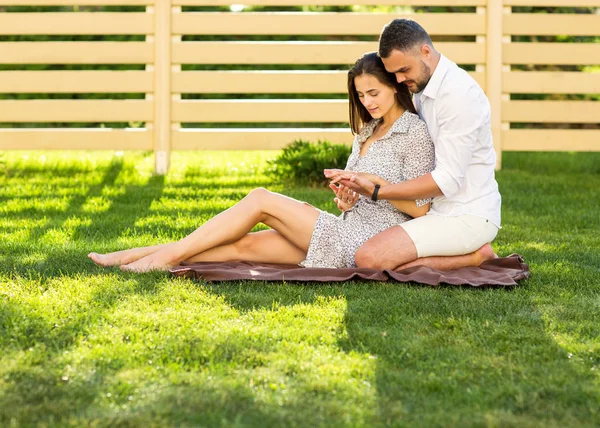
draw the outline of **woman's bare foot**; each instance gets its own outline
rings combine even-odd
[[[159,245],[144,247],[139,247],[105,254],[101,254],[93,252],[88,254],[88,257],[98,265],[103,267],[114,266],[119,266],[129,264],[154,253],[168,245],[167,243]]]
[[[498,257],[495,253],[491,245],[488,243],[483,246],[475,252],[475,256],[478,263],[475,265],[479,266],[484,262],[493,259],[498,258]]]
[[[159,271],[164,271],[169,269],[172,267],[179,265],[180,261],[168,250],[161,250],[128,264],[124,264],[120,266],[121,270],[126,271],[142,273],[142,272]]]
[[[87,255],[93,262],[99,266],[105,267],[112,266],[120,265],[122,264],[121,260],[122,258],[121,252],[117,252],[105,254],[101,254],[92,252]]]

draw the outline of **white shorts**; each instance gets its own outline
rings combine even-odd
[[[470,215],[452,216],[444,216],[429,214],[406,222],[399,225],[408,233],[415,246],[419,258],[434,256],[451,256],[468,254],[474,252],[485,244],[491,242],[496,236],[499,228],[486,218]]]

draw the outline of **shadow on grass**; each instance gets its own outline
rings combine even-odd
[[[48,222],[41,226],[32,228],[28,237],[17,243],[0,243],[0,250],[5,255],[0,273],[29,277],[33,276],[43,282],[58,276],[71,276],[75,274],[95,274],[97,270],[86,255],[94,249],[88,247],[80,248],[81,244],[93,239],[104,241],[113,241],[125,231],[133,229],[137,220],[148,215],[153,201],[160,199],[164,186],[164,176],[152,176],[145,185],[127,185],[124,192],[112,198],[109,209],[103,212],[89,214],[82,211],[82,207],[89,198],[101,195],[104,187],[113,185],[122,168],[122,162],[114,161],[99,184],[92,186],[86,194],[73,198],[64,212],[51,218]],[[69,219],[74,217],[88,218],[92,224],[76,226],[64,247],[56,244],[47,245],[39,244],[51,230],[61,230]],[[135,206],[132,205],[131,200],[135,200]]]
[[[112,199],[110,207],[107,211],[91,215],[91,224],[88,226],[79,226],[75,231],[73,235],[73,240],[85,240],[95,236],[99,237],[103,240],[108,241],[113,240],[121,235],[123,231],[129,228],[133,228],[137,220],[148,215],[153,201],[160,199],[162,194],[165,182],[165,176],[159,175],[155,175],[150,178],[147,184],[139,185],[125,185],[125,191]],[[135,200],[135,206],[132,206],[132,200]],[[120,227],[115,227],[116,223]]]
[[[93,197],[100,196],[104,187],[113,186],[119,174],[122,172],[124,163],[122,158],[113,158],[106,171],[101,181],[97,184],[90,186],[87,192],[82,195],[76,195],[71,198],[66,209],[53,215],[46,223],[39,227],[35,227],[30,230],[29,235],[26,241],[31,242],[39,241],[49,230],[60,227],[68,218],[81,213],[83,206],[88,199]],[[25,171],[18,171],[26,177],[30,174],[40,174],[43,172],[38,170],[38,168],[34,168],[33,171],[23,170]],[[65,171],[68,177],[70,171]],[[42,171],[47,175],[49,171]],[[22,215],[26,213],[19,213]]]

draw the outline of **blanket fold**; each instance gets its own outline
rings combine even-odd
[[[355,280],[362,280],[412,282],[430,285],[448,284],[453,285],[466,285],[475,287],[484,286],[516,286],[518,281],[529,278],[530,274],[529,267],[519,254],[512,255],[487,261],[477,267],[470,267],[447,271],[441,271],[423,266],[418,266],[399,271],[395,271],[358,268],[331,269],[327,268],[305,268],[295,265],[257,263],[240,261],[236,262],[204,262],[185,264],[169,269],[172,275],[208,281],[223,281],[246,280],[299,282],[337,282]]]

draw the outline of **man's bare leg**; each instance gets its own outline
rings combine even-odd
[[[456,256],[438,256],[419,258],[413,261],[400,266],[394,269],[397,271],[403,270],[415,266],[427,266],[437,270],[445,271],[472,266],[478,266],[484,262],[498,257],[494,252],[489,242],[474,252],[466,255]]]
[[[417,259],[417,251],[412,240],[403,228],[399,226],[394,226],[376,235],[363,244],[357,251],[355,255],[355,262],[358,268],[362,267],[383,270],[385,269],[392,270],[397,267],[413,261]]]
[[[369,240],[359,248],[355,255],[355,261],[358,267],[363,267],[381,270],[399,270],[414,266],[423,265],[440,270],[449,270],[472,266],[478,266],[485,261],[497,257],[489,243],[474,252],[466,255],[418,258],[416,248],[412,240],[404,229],[398,225],[380,233]]]

